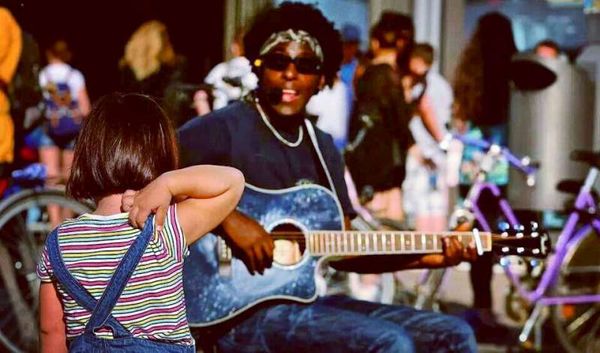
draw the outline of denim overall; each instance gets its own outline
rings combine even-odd
[[[58,227],[49,236],[47,242],[49,258],[56,278],[63,286],[68,294],[80,305],[92,313],[91,317],[85,328],[84,333],[73,340],[70,345],[69,352],[74,353],[99,353],[112,352],[135,353],[153,352],[162,353],[195,353],[194,345],[182,345],[133,337],[130,332],[111,315],[112,310],[141,258],[153,233],[152,221],[153,217],[149,217],[141,233],[132,244],[119,264],[101,297],[98,301],[70,274],[61,257],[58,242]],[[109,327],[113,333],[113,339],[98,338],[94,332],[103,327]]]

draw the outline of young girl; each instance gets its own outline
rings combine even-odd
[[[168,204],[172,198],[178,202],[166,208],[155,209],[157,227],[109,317],[104,323],[114,322],[113,317],[134,338],[161,345],[170,344],[169,352],[193,352],[194,343],[186,318],[182,278],[183,260],[188,250],[187,246],[215,227],[234,209],[243,191],[244,179],[242,174],[235,168],[204,165],[177,170],[177,152],[174,132],[161,108],[151,98],[136,94],[112,94],[101,99],[85,122],[76,147],[72,172],[66,189],[76,199],[94,199],[98,208],[92,213],[64,221],[58,228],[58,245],[61,258],[69,272],[96,301],[101,299],[116,268],[130,246],[140,234],[140,230],[131,226],[128,220],[129,214],[121,212],[127,203],[139,205],[159,203]],[[66,352],[71,341],[82,335],[92,314],[75,300],[63,283],[57,280],[57,269],[52,266],[48,241],[36,270],[42,282],[40,290],[41,352]],[[103,338],[115,338],[114,331],[104,326],[91,333]],[[132,210],[132,216],[148,211],[137,205]],[[138,198],[133,190],[144,190]]]

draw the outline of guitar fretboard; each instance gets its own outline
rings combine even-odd
[[[435,233],[391,231],[314,231],[306,234],[302,239],[308,251],[314,256],[333,256],[414,254],[439,253],[443,252],[443,246],[442,237],[455,236],[465,247],[474,244],[473,232],[441,232]],[[219,259],[224,260],[230,260],[232,256],[231,250],[220,236],[219,239]],[[483,250],[489,252],[492,248],[492,242],[491,233],[479,232]]]
[[[448,236],[456,236],[463,245],[467,246],[474,243],[473,233],[469,232],[448,232],[438,233],[404,232],[395,231],[391,232],[379,231],[368,232],[358,231],[320,231],[308,233],[307,237],[309,250],[314,256],[337,255],[367,255],[390,254],[413,254],[438,253],[443,251],[443,243],[442,238]],[[483,251],[491,251],[491,233],[480,233]]]

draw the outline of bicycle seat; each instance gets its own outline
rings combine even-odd
[[[600,168],[600,152],[596,152],[583,150],[573,150],[570,155],[570,159],[574,161],[578,161],[587,163],[597,168]]]

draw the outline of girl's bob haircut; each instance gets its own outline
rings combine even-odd
[[[152,99],[146,95],[113,93],[102,97],[94,106],[89,116],[85,120],[76,144],[72,169],[67,185],[67,193],[75,199],[84,200],[98,200],[109,195],[122,193],[128,189],[139,190],[163,173],[176,169],[178,165],[178,154],[174,129],[162,108]]]

